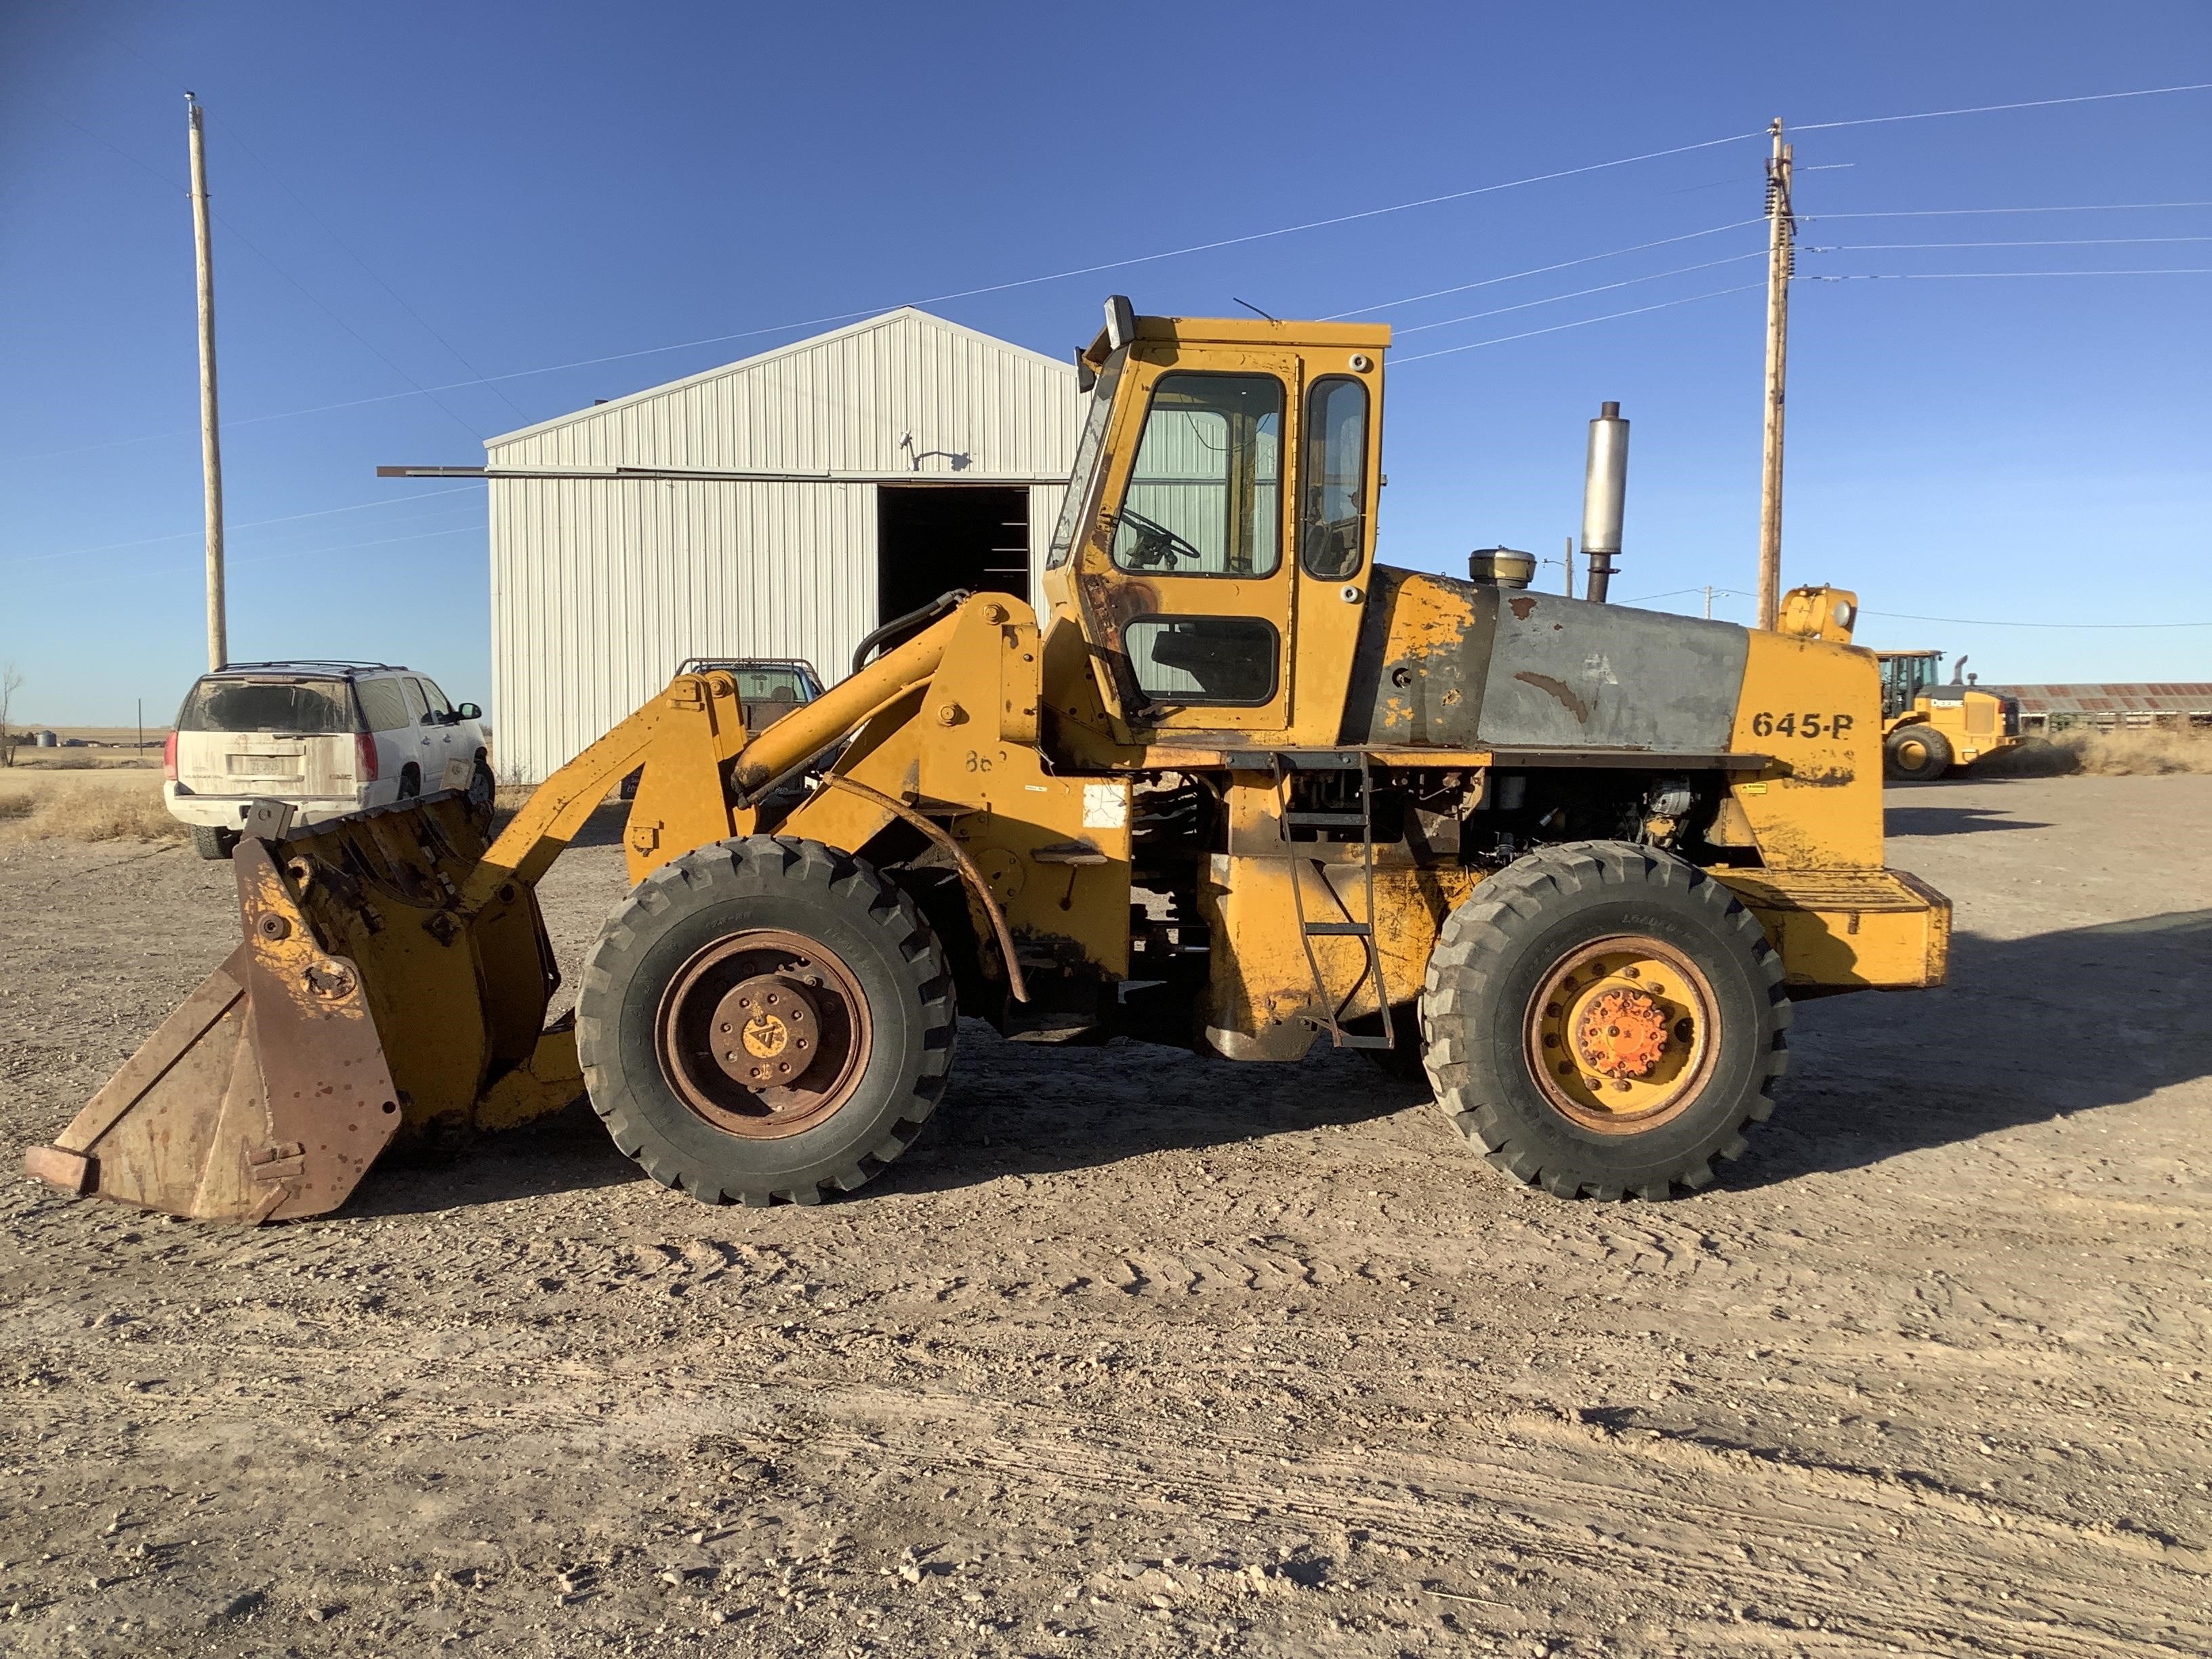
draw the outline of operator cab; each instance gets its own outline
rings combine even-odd
[[[1379,457],[1380,356],[1390,339],[1388,326],[1301,323],[1138,317],[1121,297],[1107,302],[1107,327],[1078,362],[1090,396],[1067,496],[1049,545],[1043,585],[1054,625],[1080,631],[1119,741],[1188,742],[1203,734],[1334,744],[1346,678],[1370,578]]]
[[[1939,683],[1942,653],[1933,651],[1896,651],[1875,653],[1881,667],[1883,719],[1887,722],[1912,709],[1921,694]]]

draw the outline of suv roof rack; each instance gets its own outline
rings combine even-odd
[[[347,659],[276,659],[278,660],[227,663],[217,673],[245,671],[338,670],[349,672],[392,670],[396,665],[377,661]]]

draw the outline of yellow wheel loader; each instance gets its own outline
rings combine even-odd
[[[1120,300],[1081,360],[1090,401],[1043,580],[1047,615],[1004,594],[953,595],[871,641],[879,653],[823,696],[750,731],[727,672],[689,672],[555,775],[486,849],[458,798],[434,797],[289,834],[279,807],[257,808],[237,851],[244,941],[29,1168],[62,1188],[196,1217],[276,1219],[333,1209],[395,1138],[444,1139],[515,1123],[587,1095],[620,1148],[659,1181],[706,1201],[813,1203],[864,1184],[905,1151],[948,1088],[962,1012],[1021,1041],[1081,1043],[1119,1033],[1244,1062],[1296,1062],[1321,1041],[1423,1066],[1446,1116],[1498,1171],[1567,1199],[1701,1188],[1770,1110],[1795,997],[1941,982],[1950,917],[1946,899],[1883,861],[1881,690],[1874,656],[1850,644],[1850,595],[1799,589],[1775,633],[1532,592],[1525,557],[1477,555],[1465,580],[1375,562],[1384,326],[1134,316]],[[588,953],[573,1025],[544,1026],[556,975],[533,889],[595,807],[638,770],[624,840],[633,885]],[[800,798],[781,786],[828,752],[836,759]]]
[[[1960,656],[1951,684],[1940,683],[1942,652],[1917,650],[1876,652],[1881,674],[1885,769],[1888,777],[1911,781],[1930,781],[2023,741],[2019,701],[2008,694],[1984,690],[1962,678],[1965,658]]]

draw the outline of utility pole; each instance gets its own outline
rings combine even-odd
[[[1575,539],[1571,535],[1565,538],[1564,571],[1565,595],[1571,599],[1574,597],[1574,560]]]
[[[1704,615],[1705,619],[1711,619],[1712,616],[1712,605],[1714,591],[1712,585],[1706,585],[1704,589],[1705,603]]]
[[[1757,626],[1769,630],[1776,627],[1778,608],[1789,282],[1794,271],[1794,222],[1791,206],[1792,147],[1783,142],[1783,121],[1778,117],[1771,123],[1771,155],[1767,164],[1766,210],[1771,222],[1765,353],[1765,392]]]
[[[212,260],[202,107],[192,93],[187,91],[191,188],[195,235],[205,540],[208,647],[210,671],[222,670],[228,663],[223,518],[216,354]]]

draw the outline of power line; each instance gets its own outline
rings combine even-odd
[[[1259,241],[1595,173],[1744,141],[1759,134],[1740,133],[1405,202],[1130,258],[907,301],[904,304],[921,306],[990,294]],[[537,376],[864,319],[896,307],[878,306],[642,349],[416,389],[422,395]],[[224,422],[225,429],[371,405],[416,394],[394,392]],[[176,434],[163,433],[12,458],[18,461],[50,459],[159,440]]]
[[[1726,145],[1762,136],[1756,131],[1692,143],[1275,228],[908,301],[910,305],[934,304],[1143,264],[1344,224]],[[673,343],[417,389],[422,395],[550,374],[866,318],[884,307],[831,314]],[[2212,88],[2210,82],[1802,125],[1796,131],[1815,131],[2180,93]],[[226,422],[226,426],[240,426],[364,406],[416,394],[392,393]],[[44,459],[173,435],[167,433],[15,459]]]
[[[2202,268],[2156,268],[2094,270],[1990,271],[1801,275],[1794,280],[1803,282],[1837,283],[1870,280],[1936,280],[2123,276],[2199,274],[2212,275],[2212,267]]]
[[[1830,212],[1796,215],[1802,223],[1829,220],[1930,216],[1955,216],[2188,209],[2212,207],[2212,199],[2165,202],[2072,204]]]
[[[1483,340],[1395,360],[1395,367],[1402,367],[1409,363],[1636,315],[1716,297],[1765,289],[1765,283],[1743,285],[1672,300],[1643,307],[1511,335]]]
[[[398,506],[440,495],[472,492],[474,485],[460,485],[411,496],[391,496],[381,500],[228,525],[234,532],[346,513]],[[25,556],[0,561],[0,565],[16,565],[118,551],[164,542],[200,536],[201,532],[197,529],[125,542],[33,556]]]
[[[228,562],[231,567],[266,562],[293,562],[332,554],[435,538],[461,533],[483,533],[486,527],[481,521],[402,536],[253,556],[245,558],[232,558]],[[103,580],[100,575],[88,576],[88,580]]]
[[[1795,132],[1830,130],[1927,119],[2145,97],[2212,89],[2212,82],[1940,110],[1826,122],[1792,124]]]
[[[1633,277],[1487,311],[1398,329],[1396,334],[1407,335],[1592,295],[1753,258],[1765,258],[1765,250],[1753,250],[1747,252],[1682,268]],[[1412,360],[1400,357],[1400,362]]]
[[[225,231],[325,314],[420,394],[428,397],[473,437],[481,438],[482,434],[435,395],[438,391],[458,389],[451,386],[431,388],[423,386],[408,374],[270,256],[224,215],[215,212],[212,216]],[[138,158],[49,104],[45,106],[62,121],[130,162],[173,191],[181,187],[161,170]],[[48,452],[34,456],[18,458],[24,459],[46,459],[65,454],[136,442],[152,441],[154,437],[173,435],[163,434],[139,439],[120,441],[71,450]],[[405,397],[409,393],[396,393],[392,397]],[[255,157],[256,164],[267,167]],[[224,422],[226,426],[238,423]]]
[[[1935,617],[1863,609],[1861,614],[1953,625],[2055,629],[2164,629],[2212,627],[2212,620],[2174,623],[2095,623],[2000,621]]]
[[[2064,629],[2081,628],[2107,629],[2159,629],[2212,627],[2212,621],[2172,623],[2058,623],[1969,619],[1890,612],[1861,606],[1859,615],[1966,626]],[[1719,586],[1706,587],[1701,585],[1646,596],[1624,602],[1632,605],[1647,604],[1660,599],[1707,592],[1749,599],[1755,596],[1744,591]]]
[[[426,388],[274,260],[220,214],[214,216],[228,234],[261,259],[326,316],[410,386],[430,400],[472,437],[481,441],[483,434],[437,396],[437,391],[449,388]]]
[[[323,219],[279,173],[247,145],[233,125],[218,116],[214,118],[240,149],[270,177],[317,226],[424,330],[472,374],[482,374],[471,361],[425,318]],[[519,417],[527,418],[520,409],[496,386],[489,387]]]
[[[1406,298],[1334,313],[1325,320],[1339,320],[1542,274],[1763,223],[1763,219],[1754,218],[1684,234],[1659,239],[1618,249],[1498,276]]]
[[[1802,248],[1800,252],[1816,253],[1851,251],[1899,251],[1902,250],[2136,245],[2212,242],[2212,234],[2159,237],[1974,240],[1969,241],[1814,246]]]

